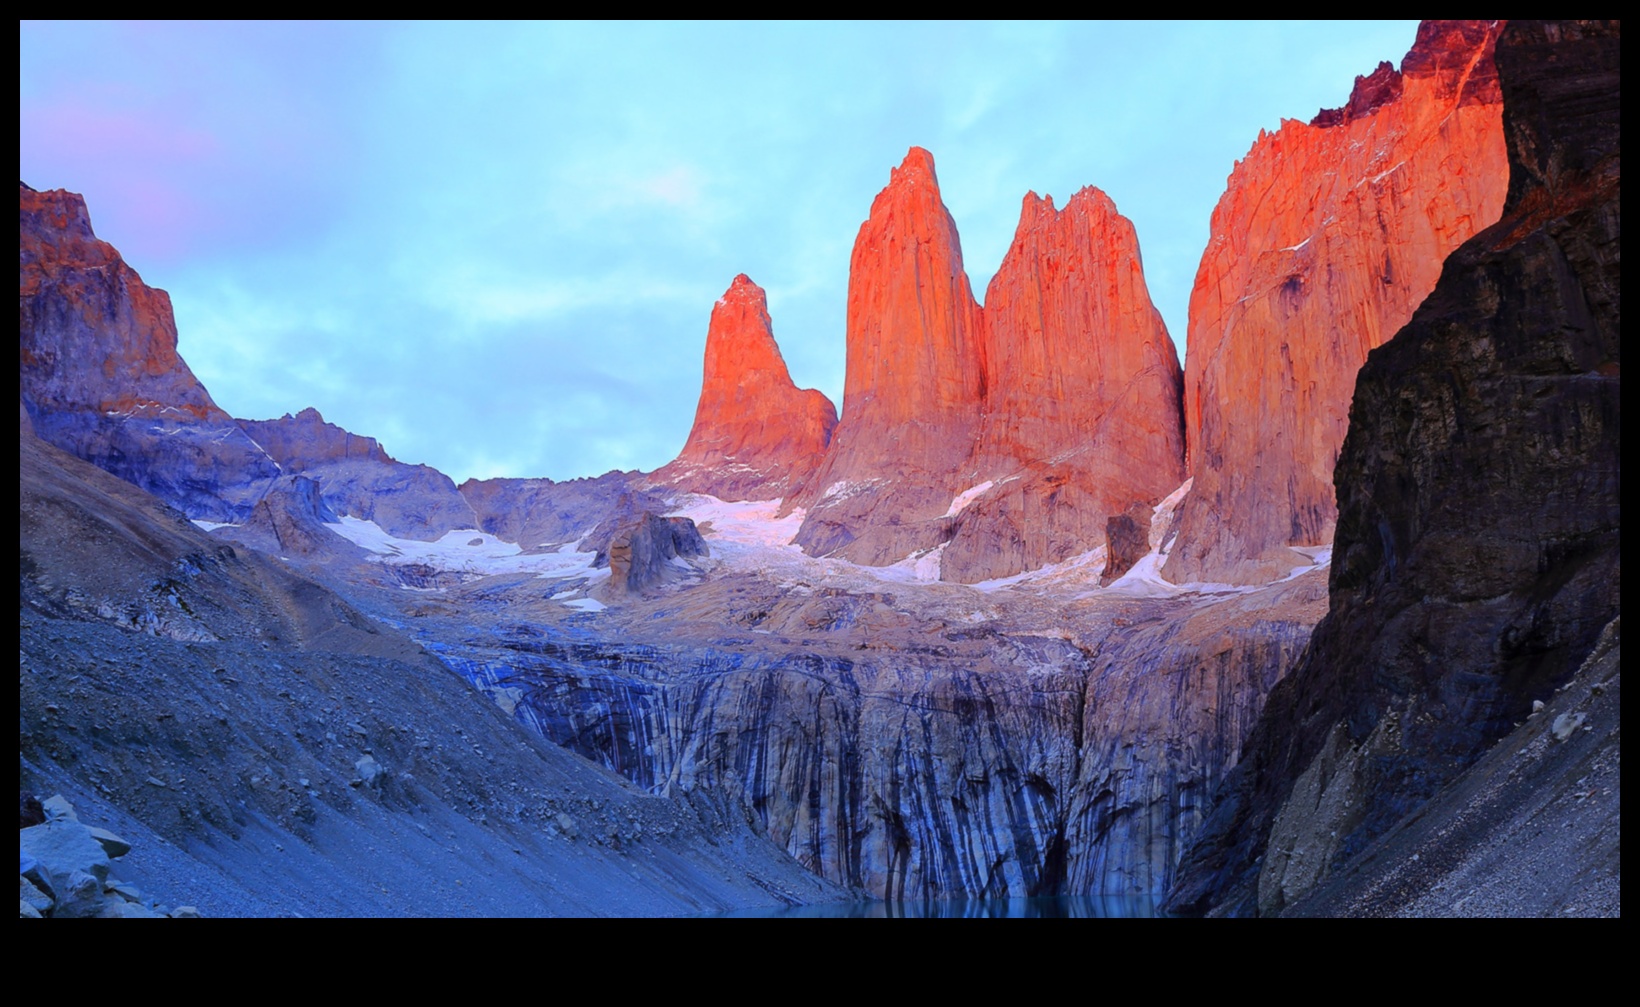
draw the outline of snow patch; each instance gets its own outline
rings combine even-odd
[[[1289,546],[1291,550],[1309,560],[1308,564],[1296,567],[1284,577],[1280,578],[1277,582],[1290,581],[1310,572],[1330,567],[1332,555],[1332,544],[1314,546]]]
[[[996,484],[991,480],[987,480],[962,492],[954,497],[945,515],[946,519],[958,516],[976,499],[992,488]]]
[[[1193,486],[1193,476],[1183,483],[1154,507],[1148,539],[1148,544],[1151,551],[1156,551],[1160,548],[1163,538],[1171,531],[1176,510],[1188,494]]]
[[[1106,563],[1106,546],[1100,546],[1050,565],[1006,577],[978,582],[970,586],[983,592],[990,593],[1018,586],[1035,586],[1060,588],[1078,585],[1095,585],[1102,574]]]
[[[922,584],[938,582],[940,578],[942,554],[946,546],[943,542],[940,546],[915,552],[894,564],[878,567],[863,567],[854,564],[850,565],[876,579],[905,584]]]
[[[561,578],[589,574],[595,553],[575,552],[573,544],[566,544],[553,553],[524,553],[519,545],[475,529],[454,529],[433,542],[399,538],[388,533],[374,522],[344,515],[339,521],[325,526],[372,553],[376,561],[397,565],[418,564],[439,570],[479,575],[533,573],[546,578]]]
[[[777,517],[782,500],[727,502],[705,494],[690,494],[682,498],[674,509],[665,516],[687,517],[693,520],[716,553],[718,545],[725,545],[795,550],[791,543],[807,514],[802,508],[795,508],[785,517]]]
[[[604,610],[607,606],[596,599],[592,598],[581,598],[573,600],[562,602],[565,606],[587,612],[596,612]]]
[[[822,495],[822,501],[830,500],[834,498],[841,500],[865,491],[887,480],[870,479],[861,481],[840,480],[829,485]]]
[[[204,531],[209,532],[222,528],[228,528],[239,527],[239,525],[231,522],[217,522],[195,519],[191,522]]]

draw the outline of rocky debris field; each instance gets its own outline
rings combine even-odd
[[[126,837],[136,851],[122,859],[120,877],[144,890],[184,893],[203,915],[668,915],[841,898],[846,893],[803,870],[739,818],[710,805],[657,797],[530,732],[409,639],[271,559],[223,545],[141,490],[27,436],[22,443],[19,657],[20,788],[35,793],[62,793],[87,817]]]
[[[71,803],[60,794],[41,801],[24,791],[20,799],[20,918],[200,918],[197,907],[185,905],[173,908],[147,896],[137,886],[112,875],[113,863],[131,852],[131,844],[107,829],[81,823]]]

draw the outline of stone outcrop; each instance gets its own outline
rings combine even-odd
[[[1296,671],[1276,689],[1203,840],[1194,851],[1174,899],[1182,908],[1271,914],[1294,907],[1329,876],[1356,866],[1380,838],[1415,818],[1432,798],[1461,807],[1444,788],[1463,785],[1468,770],[1542,702],[1571,719],[1578,711],[1555,699],[1620,612],[1620,29],[1615,22],[1515,22],[1509,24],[1496,46],[1512,172],[1503,217],[1448,258],[1440,282],[1400,334],[1370,354],[1357,381],[1349,431],[1335,474],[1339,505],[1329,611]],[[1621,734],[1612,726],[1602,760],[1615,766]],[[1495,816],[1464,827],[1496,825]]]
[[[1110,516],[1106,524],[1106,561],[1100,580],[1101,586],[1107,586],[1119,579],[1149,552],[1153,516],[1151,508],[1136,506],[1123,513]]]
[[[311,408],[266,421],[239,420],[240,427],[288,473],[304,475],[318,482],[325,505],[338,515],[373,521],[395,537],[434,541],[450,530],[477,528],[480,519],[449,477],[430,466],[401,463],[391,458],[374,438],[357,435],[325,421],[316,409]]]
[[[325,420],[316,408],[309,407],[293,415],[288,413],[278,419],[262,421],[240,420],[240,425],[284,470],[293,474],[305,472],[322,466],[348,461],[371,461],[388,465],[394,462],[375,438],[354,434]]]
[[[1107,519],[1135,505],[1152,506],[1183,482],[1183,431],[1179,406],[1182,376],[1173,343],[1147,292],[1135,229],[1105,194],[1090,186],[1076,193],[1057,211],[1051,198],[1026,195],[1014,241],[988,288],[984,310],[985,403],[978,438],[966,467],[970,486],[991,484],[960,509],[941,559],[942,579],[973,582],[1038,568],[1090,550],[1104,539]]]
[[[798,389],[794,384],[774,338],[764,290],[741,273],[713,307],[706,342],[702,387],[694,423],[679,457],[652,475],[654,482],[731,501],[783,498],[813,474],[837,424],[836,408],[820,391]]]
[[[337,523],[339,517],[325,504],[319,483],[303,475],[286,475],[274,481],[244,523],[215,530],[215,534],[283,558],[302,557],[321,561],[337,557],[361,560],[366,552],[325,525]]]
[[[948,511],[955,496],[970,486],[961,474],[978,432],[985,390],[980,309],[970,290],[955,224],[941,200],[932,154],[913,147],[876,198],[858,233],[851,258],[847,318],[847,361],[842,415],[825,458],[807,484],[787,502],[808,509],[796,540],[809,554],[835,556],[871,565],[896,562],[913,552],[937,547],[951,537]]]
[[[1498,218],[1508,177],[1493,51],[1499,22],[1425,21],[1399,72],[1385,64],[1358,82],[1346,106],[1262,135],[1235,168],[1212,218],[1211,235],[1191,295],[1184,398],[1192,492],[1181,510],[1179,541],[1164,570],[1171,580],[1262,583],[1308,561],[1287,547],[1321,545],[1332,539],[1337,511],[1331,481],[1358,369],[1369,351],[1399,330],[1434,287],[1447,255]]]
[[[94,236],[83,197],[61,190],[41,192],[20,183],[20,379],[22,403],[38,436],[179,506],[193,518],[230,522],[244,518],[279,468],[217,405],[177,353],[177,332],[168,294],[147,285],[110,245]]]
[[[686,517],[662,517],[646,511],[637,521],[615,532],[597,561],[600,565],[607,564],[610,574],[609,590],[614,595],[639,594],[675,578],[676,568],[673,562],[708,555],[709,549],[692,520]]]

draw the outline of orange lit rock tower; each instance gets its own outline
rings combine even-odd
[[[1261,582],[1279,576],[1303,560],[1288,547],[1330,543],[1337,515],[1331,475],[1346,429],[1356,374],[1370,349],[1392,337],[1434,287],[1447,254],[1500,215],[1508,177],[1493,51],[1501,22],[1433,21],[1423,23],[1399,73],[1387,63],[1357,82],[1346,106],[1262,135],[1232,173],[1217,207],[1191,298],[1184,400],[1192,490],[1181,509],[1178,542],[1164,571],[1173,581]]]
[[[783,498],[814,472],[837,424],[836,408],[820,391],[795,387],[773,335],[764,290],[742,273],[713,307],[706,342],[703,382],[694,424],[679,457],[654,474],[655,481],[729,500]]]
[[[1103,192],[1089,186],[1074,194],[1060,211],[1049,198],[1026,194],[1014,241],[989,286],[984,307],[987,396],[979,437],[968,466],[977,484],[993,484],[963,507],[941,561],[943,579],[970,582],[1041,567],[1103,544],[1107,519],[1133,506],[1154,504],[1182,482],[1183,434],[1179,405],[1181,372],[1174,346],[1147,293],[1135,229]]]
[[[980,310],[971,293],[955,225],[941,200],[931,154],[913,147],[878,196],[856,239],[851,260],[846,334],[847,360],[843,410],[830,450],[813,478],[789,502],[809,509],[796,541],[810,554],[838,556],[866,564],[886,564],[944,542],[951,531],[947,513],[954,495],[966,487],[962,470],[977,436],[985,389]]]

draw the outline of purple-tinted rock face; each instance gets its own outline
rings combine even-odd
[[[671,579],[672,560],[709,555],[709,551],[694,522],[686,517],[662,517],[646,511],[636,522],[617,531],[600,558],[607,562],[611,575],[611,591],[615,594],[640,593]]]
[[[374,438],[353,434],[324,420],[317,410],[308,407],[297,414],[264,421],[239,420],[240,427],[290,473],[300,473],[318,482],[324,503],[338,515],[373,521],[391,534],[403,538],[434,540],[453,529],[479,528],[479,518],[448,476],[429,466],[402,463],[390,457]]]
[[[245,517],[279,468],[215,403],[176,352],[177,333],[168,295],[146,285],[110,245],[95,238],[83,198],[62,190],[41,192],[20,184],[20,382],[22,403],[38,436],[156,494],[196,518],[233,522]]]

